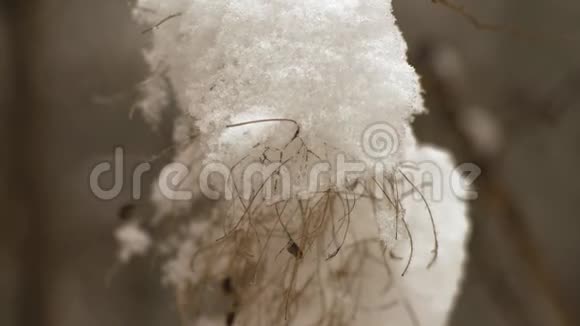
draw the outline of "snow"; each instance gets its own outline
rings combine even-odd
[[[462,200],[461,189],[454,187],[452,180],[459,172],[455,167],[450,155],[443,151],[432,147],[419,147],[409,154],[407,163],[417,166],[428,167],[424,169],[401,169],[409,174],[410,180],[419,180],[421,175],[427,173],[438,177],[434,178],[432,188],[442,188],[444,199],[430,198],[427,194],[427,187],[423,190],[435,221],[439,248],[437,259],[431,268],[426,268],[432,259],[433,237],[433,231],[424,201],[409,195],[402,203],[406,210],[405,217],[412,232],[415,253],[408,271],[405,276],[399,279],[400,290],[412,305],[416,312],[421,325],[445,325],[449,313],[453,306],[454,299],[459,292],[463,271],[463,264],[466,259],[466,243],[469,230],[466,205]],[[393,253],[404,258],[410,249],[410,241],[406,239],[398,244]],[[394,260],[393,268],[400,274],[404,269],[405,261]],[[436,163],[427,165],[423,162]]]
[[[237,325],[305,324],[392,325],[445,325],[459,289],[469,231],[466,208],[449,181],[455,172],[451,158],[443,151],[417,145],[410,126],[413,116],[424,111],[418,76],[407,62],[405,43],[392,15],[390,0],[322,0],[139,0],[134,14],[144,26],[157,26],[151,30],[152,45],[145,55],[153,71],[141,106],[149,121],[155,121],[170,91],[159,80],[167,79],[183,115],[175,121],[176,162],[188,168],[189,173],[176,187],[193,194],[191,201],[170,200],[157,186],[152,197],[158,211],[152,223],[152,247],[164,256],[164,281],[175,287],[184,320],[199,325],[223,324],[224,310],[207,309],[208,301],[217,300],[212,306],[230,307],[223,302],[233,301]],[[149,236],[128,228],[118,235],[123,245],[121,260],[150,249]],[[235,196],[247,190],[248,196],[214,199],[204,191],[203,177],[226,169],[228,177],[212,176],[207,184],[214,190],[234,190]],[[259,180],[247,177],[246,171],[259,163],[276,167]],[[431,186],[438,189],[441,198],[423,191],[426,186],[418,181],[427,173],[434,177]],[[224,278],[235,284],[233,293],[221,293]],[[273,198],[267,192],[287,186],[289,192]],[[370,196],[372,187],[380,198]],[[267,180],[273,188],[263,187]],[[327,174],[312,173],[323,169]]]
[[[116,230],[115,236],[121,247],[121,250],[119,254],[119,260],[124,263],[127,263],[132,257],[146,254],[151,245],[151,240],[148,234],[143,231],[138,225],[134,223],[123,225],[123,226]]]
[[[139,1],[138,16],[151,26],[176,13],[182,14],[166,22],[153,31],[154,47],[146,54],[151,66],[158,71],[166,71],[184,112],[198,119],[196,125],[206,137],[210,152],[218,152],[226,124],[241,122],[235,118],[248,113],[256,120],[271,117],[294,119],[301,127],[302,137],[309,143],[323,140],[357,156],[365,157],[360,152],[360,139],[365,127],[378,120],[387,120],[405,138],[403,125],[415,114],[423,110],[418,77],[406,61],[406,46],[390,12],[390,2],[381,0],[357,1],[327,1],[313,0],[293,3],[285,0],[267,1],[227,1],[223,0],[201,1],[146,1]],[[229,147],[226,152],[233,157],[242,154],[246,147],[240,146],[238,151]],[[332,121],[332,128],[320,128],[320,121]],[[275,134],[275,125],[262,127]]]

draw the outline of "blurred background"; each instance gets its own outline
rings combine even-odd
[[[0,313],[0,325],[14,326],[139,325],[178,325],[172,297],[160,285],[154,261],[136,261],[127,266],[118,266],[114,230],[119,224],[119,209],[133,200],[128,186],[115,201],[100,201],[89,191],[89,170],[100,162],[112,160],[116,146],[124,146],[126,157],[125,172],[133,165],[148,159],[171,144],[170,119],[154,130],[138,114],[130,115],[139,96],[138,85],[148,76],[141,52],[150,40],[131,19],[130,4],[124,0],[0,0]],[[449,148],[460,162],[477,163],[483,170],[477,184],[479,199],[471,203],[471,217],[474,228],[464,288],[452,317],[451,326],[580,325],[580,217],[577,212],[580,196],[578,168],[580,160],[580,2],[573,0],[481,0],[394,0],[395,14],[409,46],[410,61],[421,75],[430,114],[417,118],[414,128],[421,141]],[[144,193],[143,200],[135,202],[138,215],[146,216],[150,210]],[[162,163],[158,162],[144,177],[151,182]]]

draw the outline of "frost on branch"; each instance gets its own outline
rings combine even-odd
[[[390,1],[324,0],[289,1],[285,0],[140,0],[135,10],[137,19],[150,28],[154,45],[145,53],[153,74],[149,85],[162,85],[154,80],[167,79],[183,115],[175,122],[175,163],[165,168],[153,199],[158,211],[151,223],[154,250],[164,257],[164,280],[175,288],[185,325],[444,325],[460,283],[467,227],[465,207],[448,187],[453,167],[447,155],[432,149],[418,147],[409,126],[412,116],[424,110],[417,76],[406,60],[406,46],[393,18]],[[143,103],[148,119],[153,120],[168,90],[151,86]],[[444,188],[441,200],[423,193],[430,188]],[[178,176],[180,181],[168,192],[166,180]],[[425,172],[436,176],[429,185],[421,182]]]

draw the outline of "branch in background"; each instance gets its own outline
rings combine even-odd
[[[469,24],[479,30],[493,32],[503,32],[513,37],[531,40],[540,38],[551,39],[555,38],[570,41],[577,42],[580,40],[580,36],[576,35],[571,35],[561,34],[557,36],[550,34],[543,33],[539,31],[530,32],[519,28],[502,24],[497,24],[484,22],[475,15],[466,9],[465,6],[454,3],[448,0],[431,0],[434,4],[443,6],[463,17]]]
[[[515,113],[507,118],[505,129],[510,131],[511,139],[516,139],[519,135],[523,135],[529,132],[530,128],[541,127],[554,127],[561,123],[566,115],[571,112],[575,105],[580,104],[580,98],[578,97],[577,90],[580,85],[580,70],[574,69],[565,73],[546,93],[542,92],[535,92],[516,87],[507,91],[505,95],[505,106],[514,109]]]
[[[422,76],[422,82],[428,99],[436,99],[436,105],[430,109],[443,117],[447,122],[446,126],[454,136],[459,143],[459,151],[456,155],[470,160],[481,168],[484,172],[479,179],[478,189],[480,196],[488,202],[492,211],[498,212],[492,216],[505,217],[497,220],[499,224],[509,235],[506,239],[522,258],[534,283],[531,287],[542,293],[549,301],[552,310],[556,313],[558,320],[558,325],[580,325],[574,319],[563,303],[562,297],[554,283],[554,277],[551,270],[547,266],[527,225],[530,220],[519,207],[499,171],[499,166],[508,148],[503,148],[494,155],[477,147],[479,143],[462,125],[461,113],[464,107],[447,79],[440,76],[434,66],[434,59],[435,50],[431,47],[424,47],[413,63]],[[510,289],[494,287],[490,285],[491,290],[504,292]],[[496,283],[497,279],[487,279],[487,285]],[[498,293],[499,297],[514,296],[509,293]],[[526,313],[526,307],[520,307],[522,318]],[[491,276],[484,272],[484,276]]]
[[[510,29],[506,26],[501,24],[495,24],[483,22],[479,20],[476,16],[468,11],[464,6],[453,3],[448,0],[431,0],[433,4],[437,4],[445,7],[460,15],[476,28],[482,30],[495,32],[500,31],[506,31]]]

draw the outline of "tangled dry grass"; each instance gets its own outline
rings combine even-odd
[[[166,218],[163,227],[156,226],[156,232],[162,243],[189,243],[186,253],[168,259],[187,260],[187,275],[176,288],[179,307],[185,324],[203,324],[199,319],[209,315],[225,321],[225,325],[333,325],[351,325],[354,319],[368,318],[395,308],[405,308],[413,324],[417,324],[413,309],[395,288],[395,277],[390,265],[393,260],[406,260],[405,275],[414,255],[413,236],[406,222],[402,198],[416,191],[420,194],[428,209],[429,205],[417,186],[399,168],[383,176],[383,180],[358,178],[347,179],[342,187],[330,178],[321,178],[315,189],[283,197],[284,167],[289,170],[296,183],[304,183],[312,166],[323,161],[329,162],[339,150],[326,145],[313,151],[300,136],[300,126],[295,121],[286,119],[269,119],[235,124],[227,127],[274,122],[287,122],[296,125],[294,133],[288,135],[288,142],[279,147],[257,144],[230,167],[230,180],[226,180],[234,196],[231,200],[202,201],[208,209],[200,209],[195,202],[190,212],[179,219]],[[387,210],[392,215],[395,239],[404,238],[411,242],[411,250],[407,257],[396,257],[379,234],[375,217],[377,208]],[[243,189],[244,178],[243,171],[247,166],[256,162],[273,166],[262,178],[252,179],[251,189]],[[437,231],[429,209],[434,234],[433,257],[427,269],[436,261],[438,252]],[[399,188],[402,181],[412,185],[411,192],[403,193]],[[377,190],[384,196],[380,200],[372,196]],[[181,238],[174,237],[181,232]]]

